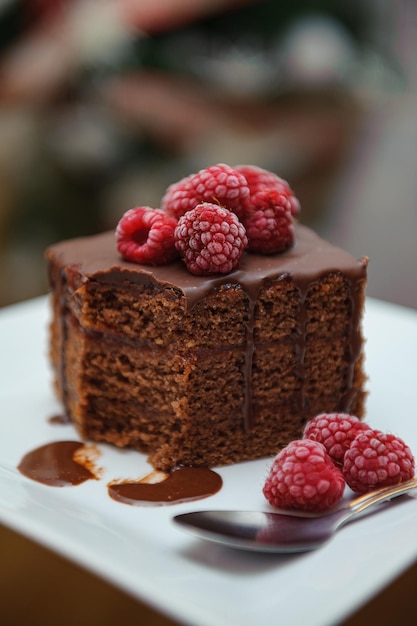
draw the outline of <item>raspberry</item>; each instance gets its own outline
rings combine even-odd
[[[337,466],[342,467],[345,453],[348,448],[355,437],[359,432],[369,429],[368,425],[360,421],[356,416],[345,414],[331,413],[318,415],[307,423],[304,430],[303,437],[312,440],[317,441],[323,444],[332,460]]]
[[[247,232],[249,251],[267,254],[282,252],[292,246],[294,242],[294,231],[293,218],[290,211],[290,205],[287,197],[276,190],[272,189],[264,189],[251,196],[249,208],[242,220]]]
[[[264,484],[263,493],[270,504],[275,507],[315,512],[323,511],[332,507],[344,494],[345,482],[341,471],[335,466],[321,443],[307,439],[293,441],[280,451],[274,460],[268,476]]]
[[[244,228],[236,215],[227,209],[211,203],[201,203],[181,217],[175,230],[175,244],[191,274],[204,275],[215,273],[228,273],[238,265],[240,258],[247,243],[247,239]]]
[[[414,476],[415,461],[410,449],[403,440],[392,434],[384,433],[378,430],[368,429],[356,435],[345,455],[343,467],[343,472],[346,482],[352,490],[358,493],[364,493],[380,487],[396,484],[406,481]]]
[[[129,210],[121,217],[116,229],[116,239],[117,249],[124,258],[129,261],[151,265],[158,265],[168,263],[179,256],[175,246],[174,233],[177,222],[173,217],[167,215],[161,211],[145,206],[141,206]]]
[[[194,209],[197,204],[207,202],[223,206],[241,217],[246,209],[249,198],[249,189],[245,177],[230,166],[223,163],[210,166],[169,186],[161,202],[161,208],[167,213],[178,219],[188,211]]]
[[[295,216],[299,215],[300,211],[300,204],[297,198],[294,194],[287,181],[278,176],[274,173],[254,165],[239,165],[234,168],[239,172],[244,175],[247,181],[249,191],[251,196],[260,191],[267,188],[276,190],[288,198],[292,215]]]

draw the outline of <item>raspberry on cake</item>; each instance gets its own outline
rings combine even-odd
[[[175,219],[160,211],[155,210],[149,207],[137,207],[127,211],[122,217],[116,228],[116,242],[118,251],[128,261],[153,265],[166,264],[178,256],[175,246],[174,234],[177,223]]]
[[[293,219],[290,208],[290,203],[287,197],[276,190],[266,189],[257,192],[250,198],[249,207],[242,220],[247,232],[248,242],[247,249],[252,252],[266,253],[269,254],[282,252],[292,246],[294,241],[294,228]]]
[[[243,252],[247,245],[247,240],[245,229],[235,214],[226,209],[210,203],[200,203],[192,210],[186,212],[179,220],[175,232],[175,245],[190,272],[196,275],[203,275],[220,273],[224,274],[232,271],[238,265]]]
[[[277,191],[288,199],[292,216],[298,216],[300,212],[300,204],[297,198],[288,184],[287,181],[281,178],[274,173],[254,165],[239,165],[234,168],[241,174],[243,174],[246,179],[249,189],[250,197],[261,191],[268,189]]]
[[[68,415],[83,438],[132,447],[147,453],[152,466],[165,471],[180,465],[215,466],[273,455],[290,441],[301,437],[306,421],[321,413],[350,413],[363,418],[366,393],[361,322],[365,293],[367,258],[358,259],[318,237],[312,230],[295,222],[293,246],[277,254],[259,254],[236,246],[239,262],[228,273],[192,274],[180,257],[164,264],[130,262],[117,251],[114,232],[60,242],[46,251],[52,295],[51,354],[57,392]],[[238,219],[233,215],[231,230],[233,234],[232,255],[238,237],[245,246]],[[234,213],[216,206],[216,215],[226,210],[220,231]],[[248,185],[238,182],[237,187],[248,200]],[[213,224],[208,227],[207,240],[213,239]],[[143,245],[140,236],[134,246]]]
[[[220,163],[203,169],[169,186],[161,201],[161,209],[178,219],[188,211],[194,209],[196,205],[202,202],[214,203],[232,211],[241,218],[246,209],[249,198],[249,190],[245,176],[228,165]]]

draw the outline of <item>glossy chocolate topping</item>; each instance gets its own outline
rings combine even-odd
[[[203,298],[213,289],[223,284],[241,284],[251,300],[256,300],[260,286],[266,280],[289,274],[304,293],[307,286],[319,279],[324,273],[341,272],[353,280],[366,276],[366,260],[357,260],[349,254],[323,240],[312,230],[297,223],[294,246],[282,254],[264,255],[244,253],[238,269],[226,275],[194,276],[188,272],[181,260],[165,265],[154,267],[123,261],[117,251],[114,232],[110,231],[91,237],[74,239],[58,243],[47,250],[46,257],[55,256],[63,267],[73,266],[87,279],[91,279],[108,284],[116,284],[124,280],[139,283],[153,283],[179,290],[184,294],[188,307],[192,307],[195,303]]]

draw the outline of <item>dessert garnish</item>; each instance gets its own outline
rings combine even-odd
[[[247,251],[262,253],[276,253],[283,252],[292,246],[294,241],[294,227],[290,204],[287,196],[274,189],[265,189],[255,193],[250,200],[250,205],[248,210],[242,219],[243,225],[245,226],[248,240]]]
[[[263,488],[263,494],[271,505],[279,508],[318,512],[329,509],[341,499],[346,485],[355,493],[365,493],[384,487],[403,483],[413,478],[415,470],[415,460],[409,446],[396,435],[373,429],[353,415],[333,413],[323,413],[312,418],[305,426],[302,439],[292,441],[278,453],[274,459]]]
[[[318,512],[326,510],[332,507],[342,498],[345,487],[345,482],[341,470],[334,465],[323,444],[307,439],[299,439],[291,442],[279,452],[275,458],[263,488],[263,494],[272,506],[279,508]]]
[[[243,216],[249,201],[249,188],[245,176],[234,168],[226,164],[220,163],[203,169],[169,186],[161,201],[161,209],[178,219],[189,210],[194,209],[196,205],[202,202],[210,202],[225,207],[236,214],[239,218]]]
[[[189,272],[195,275],[203,275],[219,273],[226,274],[238,266],[241,256],[248,242],[244,227],[235,214],[227,209],[208,202],[199,204],[193,209],[186,212],[179,220],[175,232],[175,245],[182,257]]]
[[[286,180],[280,177],[276,174],[272,172],[254,165],[239,165],[234,168],[245,177],[249,188],[250,197],[251,197],[260,191],[267,189],[275,190],[288,199],[292,215],[296,217],[300,212],[300,203]]]
[[[415,469],[415,461],[411,451],[404,441],[394,434],[386,433],[373,429],[368,429],[356,435],[345,455],[343,467],[343,474],[347,483],[352,490],[358,493],[364,493],[380,487],[398,484],[413,478]]]
[[[154,265],[159,265],[168,263],[178,256],[175,246],[174,233],[177,224],[177,220],[161,211],[158,211],[146,206],[141,206],[128,210],[123,216],[116,227],[116,236],[117,248],[124,258],[132,262]]]
[[[159,265],[168,264],[180,255],[190,273],[197,275],[226,274],[237,268],[243,251],[265,254],[282,253],[294,244],[294,218],[299,214],[300,204],[286,181],[273,173],[253,165],[243,165],[234,167],[221,163],[203,169],[169,186],[161,201],[161,208],[137,207],[126,212],[119,221],[116,230],[117,249],[125,260],[146,265]]]
[[[322,443],[326,449],[333,462],[342,469],[345,453],[353,440],[358,433],[369,428],[367,424],[355,416],[341,413],[324,413],[316,416],[306,424],[303,434],[303,438],[307,438]]]

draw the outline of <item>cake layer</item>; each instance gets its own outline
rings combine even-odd
[[[247,329],[241,320],[248,322],[252,314],[254,341],[261,343],[280,341],[298,332],[301,323],[307,335],[326,337],[330,334],[349,334],[351,307],[350,283],[342,274],[334,273],[323,276],[310,286],[304,297],[305,314],[302,320],[299,315],[300,291],[291,277],[286,276],[278,280],[270,280],[268,285],[261,288],[253,312],[251,312],[251,303],[242,286],[233,284],[217,287],[189,310],[182,294],[169,289],[159,290],[153,285],[130,285],[124,282],[113,286],[92,281],[76,290],[74,294],[68,293],[68,307],[86,329],[150,345],[166,346],[184,349],[222,345],[238,346],[246,343]]]
[[[206,410],[204,406],[207,402],[211,412],[217,414],[242,413],[245,383],[245,353],[239,349],[212,349],[208,351],[190,351],[182,354],[162,348],[131,348],[127,351],[126,345],[95,336],[91,336],[71,330],[66,345],[66,360],[68,364],[67,387],[84,402],[86,397],[99,395],[111,401],[117,399],[136,402],[139,411],[159,411],[173,414],[179,398],[185,397],[188,410],[193,413]],[[329,396],[339,397],[342,401],[349,388],[349,368],[346,356],[348,346],[345,340],[339,338],[329,343],[322,340],[307,343],[304,357],[303,372],[299,370],[295,346],[291,342],[264,346],[252,355],[251,396],[255,414],[258,406],[274,407],[289,401],[302,407],[306,402]]]
[[[258,414],[258,421],[250,431],[246,431],[242,428],[240,415],[219,416],[210,414],[188,422],[189,428],[183,428],[183,420],[157,413],[143,415],[138,412],[135,403],[109,402],[98,395],[91,402],[90,413],[86,414],[80,432],[82,436],[88,439],[110,443],[122,447],[131,447],[151,455],[149,459],[153,466],[161,470],[168,470],[178,465],[210,466],[223,465],[276,454],[279,449],[290,441],[300,437],[307,419],[323,411],[322,400],[308,407],[304,413],[290,405],[282,405],[271,414],[271,409],[263,409]],[[338,412],[338,398],[329,398],[326,406],[328,412]],[[353,409],[359,415],[363,408],[364,394],[357,396]]]

